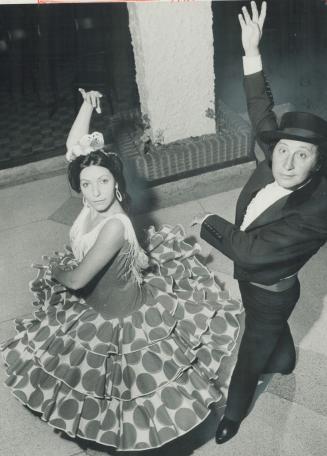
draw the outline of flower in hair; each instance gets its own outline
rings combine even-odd
[[[66,156],[67,161],[70,162],[76,158],[80,156],[85,156],[92,152],[104,148],[104,139],[102,133],[98,132],[94,132],[91,134],[87,134],[82,137],[77,144],[76,144],[71,148],[67,151]]]

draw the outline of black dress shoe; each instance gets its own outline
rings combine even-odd
[[[262,374],[276,374],[285,375],[289,375],[293,372],[294,368],[292,368],[288,370],[284,369],[286,370],[279,369],[281,370],[268,370],[270,369],[264,370]]]
[[[222,444],[226,442],[236,435],[238,431],[240,426],[240,422],[233,421],[225,417],[223,417],[218,426],[216,434],[216,443],[218,444]]]

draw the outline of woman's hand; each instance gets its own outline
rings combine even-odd
[[[87,103],[95,109],[98,114],[102,113],[101,108],[101,99],[103,95],[99,92],[94,90],[87,92],[84,89],[80,88],[78,89],[82,96],[85,103]]]
[[[61,259],[52,257],[49,262],[48,267],[52,278],[57,280],[58,273],[59,273],[64,270],[62,268],[59,264]],[[46,258],[45,256],[44,258]]]
[[[57,280],[58,274],[62,271],[61,267],[57,264],[54,263],[49,265],[49,268],[52,278]]]
[[[265,20],[267,7],[267,3],[264,1],[261,6],[261,10],[259,15],[255,1],[251,1],[252,19],[246,7],[242,7],[242,14],[238,15],[239,20],[242,32],[242,44],[244,49],[245,55],[249,57],[259,55],[259,45],[262,35],[263,27]]]
[[[84,89],[80,88],[78,89],[82,96],[84,101],[81,106],[71,128],[67,138],[66,145],[68,153],[70,153],[71,149],[77,144],[83,136],[88,134],[93,111],[94,107],[97,113],[101,113],[100,99],[102,98],[102,94],[97,91],[92,91],[86,92]]]

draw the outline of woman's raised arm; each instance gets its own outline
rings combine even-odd
[[[81,93],[83,98],[83,102],[69,133],[66,143],[67,151],[68,151],[75,145],[76,145],[83,136],[89,133],[89,129],[91,117],[94,109],[95,109],[97,113],[101,113],[100,98],[101,100],[102,94],[97,91],[91,91],[87,92],[83,89],[79,89],[80,93]]]

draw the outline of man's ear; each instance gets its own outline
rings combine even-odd
[[[319,172],[324,165],[326,161],[325,159],[324,161],[323,151],[318,147],[317,152],[318,150],[318,155],[317,162],[313,169],[313,172]]]

